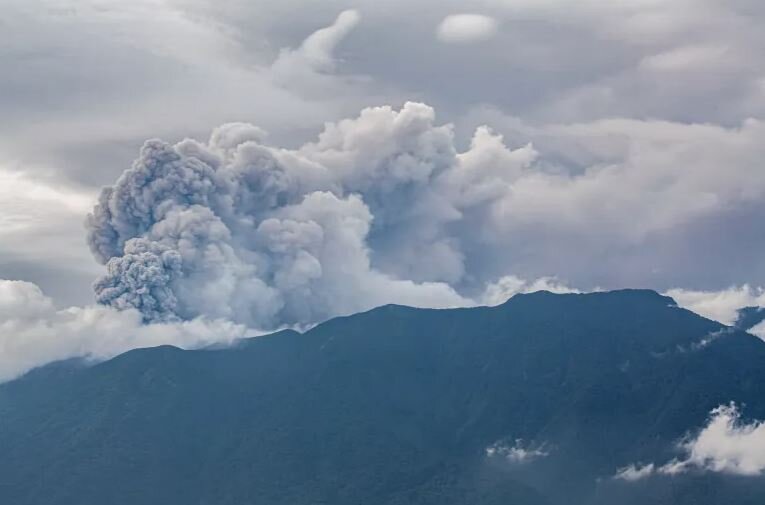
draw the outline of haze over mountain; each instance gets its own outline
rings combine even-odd
[[[98,365],[69,360],[43,367],[0,387],[0,492],[5,502],[19,505],[162,504],[455,504],[459,503],[568,504],[760,504],[765,493],[765,458],[758,419],[765,419],[765,341],[677,307],[673,300],[651,291],[628,290],[588,294],[554,294],[547,292],[519,295],[496,307],[434,310],[391,305],[324,323],[303,334],[287,331],[243,341],[235,347],[186,351],[167,346],[131,351]]]

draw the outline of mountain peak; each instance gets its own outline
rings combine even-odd
[[[514,300],[519,300],[532,301],[540,303],[544,303],[554,300],[604,302],[609,301],[627,305],[640,304],[648,304],[662,306],[677,306],[676,301],[671,297],[661,294],[654,290],[650,289],[640,289],[626,288],[617,290],[603,291],[596,291],[584,293],[558,293],[547,290],[542,290],[526,293],[518,293],[509,298],[505,304],[510,303]]]

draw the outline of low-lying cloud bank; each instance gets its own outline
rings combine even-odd
[[[132,349],[162,345],[172,345],[186,349],[196,349],[212,345],[229,345],[242,338],[258,336],[267,332],[261,329],[232,322],[228,319],[199,316],[186,320],[145,322],[145,315],[133,307],[119,308],[98,304],[62,308],[56,308],[51,298],[45,295],[38,286],[30,282],[0,279],[0,383],[13,379],[32,369],[55,361],[72,358],[83,358],[94,361],[105,360]],[[477,300],[459,299],[460,306],[471,306],[481,304],[497,305],[515,294],[547,289],[558,292],[574,291],[549,278],[528,282],[513,276],[507,276],[490,285]],[[388,292],[381,303],[395,302],[401,303],[397,292]],[[438,306],[439,299],[434,297],[429,305],[426,297],[419,301],[424,306]]]
[[[120,308],[97,304],[76,307],[56,308],[52,300],[34,284],[29,282],[0,279],[0,382],[12,379],[34,368],[54,361],[77,357],[100,361],[135,348],[168,345],[191,349],[217,344],[228,345],[239,339],[264,334],[264,329],[235,323],[225,318],[212,318],[202,315],[186,320],[145,322],[145,315],[134,307]],[[551,277],[528,281],[509,274],[491,283],[474,299],[460,298],[454,306],[498,305],[517,294],[544,290],[556,293],[582,293]],[[647,467],[625,467],[623,478],[627,479],[636,472],[647,472]],[[417,300],[421,306],[438,307],[441,300],[424,298]],[[388,292],[380,303],[401,302],[397,292]],[[519,456],[522,452],[506,452],[513,448],[496,446],[494,452]],[[705,316],[711,317],[720,311],[712,304],[713,309],[707,308]],[[693,310],[698,309],[681,297],[680,305]],[[712,299],[727,299],[724,295],[708,293]],[[526,447],[525,451],[534,456],[534,449]]]
[[[684,456],[659,466],[653,463],[645,465],[632,465],[619,469],[615,476],[616,480],[635,481],[655,475],[675,475],[691,471],[705,471],[747,476],[761,475],[765,470],[765,424],[761,421],[754,421],[749,424],[742,423],[740,411],[735,404],[720,406],[712,411],[708,424],[695,436],[689,438],[677,445]]]
[[[197,348],[216,343],[231,343],[237,339],[258,334],[242,326],[223,320],[210,320],[200,317],[190,321],[145,325],[138,310],[117,310],[111,307],[99,305],[61,309],[55,308],[50,298],[44,295],[36,285],[21,281],[0,280],[0,382],[12,379],[31,369],[53,361],[77,357],[99,360],[106,359],[131,349],[168,344],[184,348]]]

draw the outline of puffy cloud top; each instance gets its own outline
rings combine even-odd
[[[474,14],[457,14],[448,16],[440,23],[437,31],[437,35],[440,40],[450,43],[464,43],[484,40],[490,38],[496,33],[497,27],[497,23],[495,19],[486,15]]]
[[[117,308],[137,308],[147,321],[192,320],[195,317],[226,318],[261,330],[286,325],[303,325],[391,302],[434,307],[500,302],[505,294],[540,286],[551,290],[568,289],[527,266],[566,258],[565,269],[594,268],[621,258],[615,252],[644,247],[653,240],[667,241],[668,233],[733,207],[757,205],[765,187],[758,161],[762,152],[762,122],[750,120],[738,128],[613,120],[595,124],[554,125],[535,129],[521,124],[506,132],[536,141],[510,149],[501,134],[484,125],[475,130],[469,147],[460,153],[450,124],[438,124],[432,107],[411,101],[398,110],[388,106],[366,108],[357,117],[327,124],[316,140],[291,149],[269,145],[264,131],[253,125],[234,123],[215,129],[207,143],[188,139],[173,145],[154,139],[145,144],[140,155],[112,186],[106,187],[88,220],[88,244],[108,272],[96,282],[97,301]],[[682,304],[728,324],[742,305],[760,305],[750,291],[725,293],[670,291]],[[720,170],[720,153],[735,146],[740,162],[735,175]],[[562,170],[561,157],[572,157],[570,146],[577,146],[576,159],[563,159],[581,164],[581,170]],[[574,237],[579,248],[561,253],[560,241]],[[521,271],[538,283],[525,283],[506,274]]]
[[[761,475],[765,470],[765,425],[760,421],[742,423],[740,409],[734,404],[720,406],[712,411],[708,423],[695,436],[690,436],[679,444],[679,448],[684,454],[684,458],[677,458],[659,467],[652,463],[645,465],[630,465],[619,470],[614,477],[621,480],[634,481],[644,479],[656,474],[674,475],[690,471],[713,472],[749,476]]]
[[[489,188],[515,179],[534,158],[528,147],[511,152],[493,132],[480,128],[469,152],[457,154],[450,125],[436,126],[433,108],[409,102],[398,111],[388,107],[367,108],[356,118],[328,124],[317,140],[292,151],[264,144],[262,131],[252,125],[230,124],[215,130],[207,144],[187,139],[173,146],[155,139],[147,142],[133,166],[124,172],[113,186],[105,188],[88,222],[89,243],[96,258],[107,265],[107,273],[95,283],[97,301],[108,306],[139,309],[147,321],[189,320],[197,316],[222,317],[257,328],[270,328],[285,324],[308,324],[389,302],[434,306],[454,306],[472,303],[456,291],[464,278],[463,224],[503,194]]]

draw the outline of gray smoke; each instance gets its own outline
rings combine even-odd
[[[503,194],[502,188],[532,161],[534,154],[528,147],[511,152],[488,130],[480,129],[469,152],[457,154],[450,126],[435,126],[431,107],[409,102],[399,111],[386,107],[365,109],[358,118],[327,125],[316,141],[292,150],[267,145],[263,130],[247,124],[227,124],[215,130],[207,144],[188,139],[174,145],[157,140],[147,141],[134,165],[123,173],[113,186],[105,188],[88,222],[88,241],[95,257],[107,266],[107,273],[95,283],[97,301],[116,308],[138,308],[147,322],[189,320],[201,315],[229,320],[259,328],[305,324],[391,302],[431,306],[470,305],[470,300],[457,292],[471,284],[465,273],[466,243],[475,243],[481,217],[491,202]]]
[[[760,168],[765,123],[753,120],[734,130],[708,126],[616,120],[596,124],[521,128],[522,138],[536,139],[541,155],[530,145],[509,149],[501,136],[484,126],[477,128],[467,151],[457,150],[451,125],[437,125],[432,107],[408,102],[399,111],[388,107],[366,108],[355,118],[327,124],[316,140],[292,150],[270,145],[262,129],[238,122],[217,129],[206,144],[187,139],[173,146],[157,140],[146,143],[137,162],[105,191],[89,220],[89,242],[96,257],[107,266],[107,274],[95,284],[99,302],[115,307],[139,309],[147,321],[191,320],[197,316],[221,318],[260,329],[306,324],[392,302],[418,306],[460,306],[492,301],[514,284],[508,273],[532,280],[552,274],[568,283],[600,272],[609,288],[632,283],[631,278],[653,286],[662,275],[684,268],[673,260],[659,268],[645,266],[651,245],[685,243],[684,230],[736,207],[760,205],[765,191],[765,176]],[[707,292],[669,292],[683,306],[683,298],[714,311],[715,320],[735,319],[735,308],[763,304],[715,294],[711,304]],[[582,170],[566,170],[558,149],[572,144],[582,151]],[[720,169],[732,148],[740,152],[729,173]],[[681,248],[674,259],[687,259]],[[623,144],[604,139],[631,139]]]

